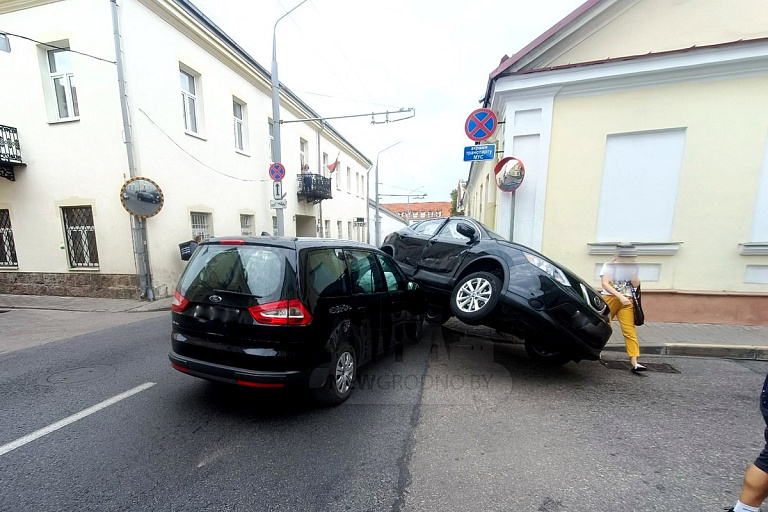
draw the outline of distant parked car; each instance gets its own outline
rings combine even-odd
[[[138,200],[154,203],[160,203],[160,193],[153,191],[149,192],[145,191],[138,191],[136,194]]]
[[[427,295],[427,321],[444,322],[452,316],[468,324],[482,324],[524,338],[526,351],[531,358],[547,364],[562,364],[571,360],[598,359],[612,332],[607,305],[591,286],[570,271],[530,248],[508,241],[472,218],[459,216],[441,219],[428,220],[404,228],[387,236],[382,245],[382,250],[393,256],[408,277],[421,285]]]
[[[386,254],[368,245],[349,241],[308,238],[260,237],[211,238],[202,242],[189,261],[176,289],[172,306],[172,346],[169,358],[174,368],[187,374],[211,380],[259,388],[308,387],[320,402],[333,405],[341,403],[351,395],[358,368],[398,343],[416,343],[421,336],[425,307],[424,297],[418,285],[409,281],[396,263]]]

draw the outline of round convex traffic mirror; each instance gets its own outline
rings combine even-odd
[[[164,198],[161,190],[157,184],[148,178],[140,177],[134,177],[125,182],[121,189],[120,196],[122,204],[129,213],[137,217],[146,218],[154,216],[162,209]]]

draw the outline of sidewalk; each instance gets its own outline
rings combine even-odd
[[[728,358],[739,359],[768,360],[768,326],[752,326],[708,324],[659,323],[651,322],[636,328],[642,353],[647,354]],[[17,309],[33,309],[86,312],[135,313],[162,311],[170,311],[171,297],[162,298],[152,302],[137,300],[69,297],[0,294],[0,310]],[[484,326],[469,326],[453,318],[444,323],[446,328],[472,336],[513,343],[520,343],[520,339]],[[604,351],[625,352],[624,344],[618,322],[613,322],[613,333]]]
[[[636,328],[642,354],[727,358],[734,359],[768,360],[768,326],[753,326],[709,324],[661,323],[650,322]],[[444,323],[446,328],[469,335],[506,342],[521,343],[518,338],[483,326],[469,326],[453,318]],[[612,322],[613,333],[604,351],[625,353],[625,347],[618,322]]]
[[[73,297],[22,295],[0,294],[0,309],[35,309],[69,311],[90,312],[108,312],[112,313],[125,312],[137,312],[170,311],[172,297],[161,298],[152,302],[139,300]]]

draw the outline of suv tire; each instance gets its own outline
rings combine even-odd
[[[346,342],[341,342],[337,347],[329,373],[326,382],[322,387],[311,390],[314,397],[317,401],[324,405],[333,406],[338,405],[347,400],[352,393],[357,371],[357,365],[356,356],[353,348]]]
[[[501,293],[501,280],[495,275],[489,272],[482,271],[467,275],[457,283],[451,295],[450,306],[452,314],[461,321],[470,325],[479,323],[492,312],[499,300]]]

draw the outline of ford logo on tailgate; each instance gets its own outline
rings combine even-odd
[[[223,299],[219,296],[217,295],[213,295],[209,297],[209,300],[214,303],[220,303],[222,300]]]

